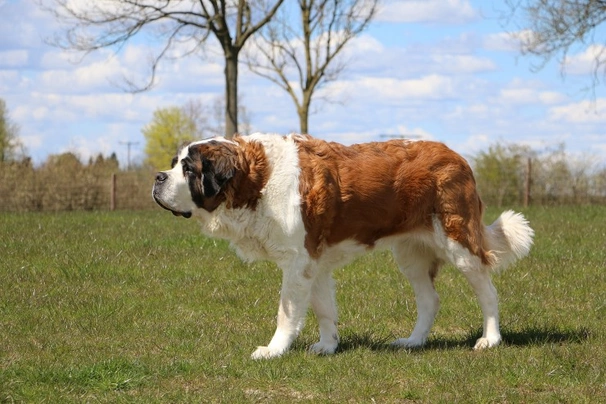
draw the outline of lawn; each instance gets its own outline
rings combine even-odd
[[[161,210],[142,212],[81,212],[50,214],[0,214],[0,402],[227,402],[493,402],[590,403],[606,401],[606,207],[529,208],[525,212],[536,232],[535,245],[529,257],[493,278],[500,295],[502,346],[477,353],[470,348],[481,333],[482,315],[469,286],[456,270],[447,266],[436,280],[442,306],[426,348],[418,350],[389,350],[388,343],[395,338],[409,335],[415,321],[414,295],[388,253],[369,254],[336,273],[340,314],[341,347],[334,356],[320,357],[306,353],[306,348],[318,339],[316,323],[312,316],[290,353],[271,361],[253,361],[248,358],[257,345],[266,345],[274,331],[281,274],[272,263],[242,264],[223,242],[202,237],[194,221],[177,218]],[[495,219],[497,210],[489,210],[487,220]]]

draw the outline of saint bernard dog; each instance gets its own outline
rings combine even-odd
[[[486,226],[482,223],[483,204],[477,192],[473,173],[466,160],[440,142],[395,140],[346,146],[298,134],[286,136],[256,133],[249,136],[237,136],[232,139],[215,138],[194,142],[182,148],[173,160],[171,169],[157,173],[152,193],[157,204],[178,216],[197,217],[206,235],[227,239],[240,257],[245,261],[270,260],[276,263],[283,273],[276,331],[268,345],[259,347],[251,354],[253,359],[278,357],[286,352],[303,327],[310,303],[319,324],[320,340],[309,348],[315,354],[333,354],[338,347],[337,310],[332,270],[348,263],[358,256],[373,249],[391,249],[400,270],[411,283],[416,297],[417,319],[411,336],[394,340],[393,346],[411,348],[422,346],[427,339],[439,307],[439,300],[433,282],[444,263],[451,263],[463,273],[477,296],[483,315],[483,336],[477,340],[474,350],[496,346],[500,341],[497,293],[490,279],[491,272],[504,268],[528,254],[533,241],[534,232],[521,214],[506,210],[492,225]]]

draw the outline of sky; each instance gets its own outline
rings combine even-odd
[[[504,2],[486,0],[385,0],[371,27],[347,45],[343,54],[348,66],[338,80],[327,84],[322,90],[324,97],[313,102],[309,125],[310,134],[323,139],[349,144],[405,136],[443,142],[467,158],[497,143],[526,145],[538,151],[556,148],[563,143],[568,153],[592,158],[606,165],[606,85],[600,84],[592,95],[585,90],[591,82],[592,49],[578,46],[570,55],[565,75],[556,61],[536,70],[537,60],[522,56],[508,32],[515,32],[515,26],[503,25]],[[167,61],[160,65],[155,86],[147,92],[134,94],[123,91],[125,77],[142,81],[146,79],[148,53],[159,45],[141,36],[118,51],[102,50],[85,56],[64,51],[48,44],[48,40],[63,29],[50,14],[40,9],[33,0],[0,0],[0,97],[6,101],[10,119],[20,126],[19,137],[36,164],[40,164],[51,154],[74,152],[84,161],[100,153],[107,156],[115,151],[123,167],[127,164],[127,143],[131,143],[132,163],[143,161],[145,140],[141,131],[159,108],[183,105],[192,99],[208,106],[224,93],[223,64],[216,40],[211,37],[205,55],[195,55]],[[285,134],[298,131],[299,122],[293,102],[283,89],[241,67],[239,78],[241,101],[248,112],[253,131]]]

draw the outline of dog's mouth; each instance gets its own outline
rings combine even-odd
[[[186,212],[182,212],[174,211],[171,210],[172,214],[176,216],[181,216],[187,219],[188,217],[189,219],[192,215],[192,212],[190,211]]]
[[[159,200],[155,194],[153,196],[156,203],[161,207],[165,209],[170,211],[174,216],[180,216],[186,218],[186,219],[191,217],[193,212],[189,211],[185,212],[176,211],[166,206]]]

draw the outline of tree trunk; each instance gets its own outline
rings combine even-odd
[[[225,59],[225,75],[226,83],[225,104],[226,108],[225,121],[225,136],[231,139],[238,130],[238,57],[237,52],[233,51],[230,53],[226,52]]]
[[[300,134],[308,134],[308,111],[306,108],[302,107],[301,109],[300,107],[298,114],[299,114],[300,124]]]
[[[303,101],[301,105],[297,108],[300,122],[300,134],[309,134],[308,129],[309,113],[309,109],[311,102],[311,96],[305,93],[303,95]]]

